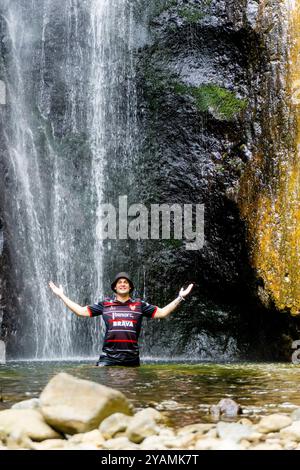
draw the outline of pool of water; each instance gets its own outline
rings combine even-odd
[[[288,412],[300,406],[300,366],[291,364],[257,363],[227,363],[223,364],[203,363],[192,364],[168,363],[146,363],[138,368],[108,367],[99,368],[94,366],[95,361],[33,362],[10,362],[0,366],[0,409],[6,409],[16,402],[38,396],[52,376],[63,371],[83,379],[91,380],[122,391],[131,401],[138,410],[149,405],[164,411],[170,420],[170,424],[176,427],[192,423],[210,421],[209,407],[223,398],[233,398],[243,407],[243,416],[253,418],[279,411]]]

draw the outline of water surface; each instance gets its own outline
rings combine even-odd
[[[192,423],[210,421],[209,407],[223,398],[233,398],[243,407],[243,416],[252,418],[277,412],[290,412],[300,405],[300,369],[298,365],[277,363],[226,363],[222,364],[204,363],[191,364],[179,363],[145,363],[139,368],[109,367],[94,367],[95,361],[28,362],[9,362],[4,366],[0,366],[0,409],[7,409],[20,400],[38,397],[50,378],[62,371],[83,379],[91,380],[122,391],[132,402],[137,409],[149,406],[155,406],[164,411],[170,419],[170,424],[177,427]]]

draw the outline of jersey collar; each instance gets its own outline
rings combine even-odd
[[[115,302],[119,302],[121,304],[126,304],[127,302],[131,302],[133,301],[132,297],[131,297],[124,302],[121,301],[117,299],[117,297],[115,293],[113,296],[113,301]]]

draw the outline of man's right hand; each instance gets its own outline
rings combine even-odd
[[[54,294],[61,298],[63,294],[63,288],[61,284],[58,288],[51,280],[49,283],[49,286],[52,290]]]
[[[83,307],[78,304],[74,302],[70,299],[63,293],[63,288],[61,284],[58,288],[51,280],[49,283],[49,287],[52,289],[53,293],[59,297],[69,309],[77,315],[81,317],[90,317],[90,312],[87,306]]]

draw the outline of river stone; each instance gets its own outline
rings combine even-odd
[[[155,409],[150,407],[138,411],[135,415],[134,418],[137,419],[143,418],[155,421],[157,423],[162,423],[166,422],[166,419],[164,415]]]
[[[244,439],[242,439],[239,443],[240,445],[246,449],[248,449],[251,445],[251,444],[248,440]]]
[[[298,408],[294,410],[291,415],[291,419],[294,421],[300,421],[300,408]]]
[[[257,432],[258,431],[253,431],[247,438],[248,441],[257,443],[257,442],[261,440],[265,440],[266,436],[265,434]]]
[[[67,441],[73,445],[78,444],[89,444],[93,445],[97,448],[103,448],[105,441],[104,437],[102,435],[98,429],[95,429],[95,430],[85,433],[76,434],[72,436]]]
[[[245,450],[245,448],[232,439],[221,439],[218,444],[212,447],[212,450]]]
[[[61,436],[46,423],[42,415],[39,411],[31,409],[19,410],[7,409],[9,410],[0,411],[0,425],[7,437],[14,435],[22,436],[22,438],[29,438],[35,441],[42,441],[48,439],[60,438]]]
[[[127,429],[126,434],[129,440],[133,442],[138,444],[142,442],[145,438],[150,436],[159,434],[160,430],[155,421],[145,415],[137,413],[132,419]]]
[[[220,416],[228,417],[232,418],[237,416],[242,413],[242,409],[240,405],[233,400],[229,398],[224,398],[226,399],[221,399],[217,405],[212,405],[210,408],[210,412],[213,416],[215,419],[219,419]]]
[[[129,416],[122,413],[115,413],[110,416],[101,422],[99,429],[99,430],[105,439],[111,439],[116,433],[126,431],[132,417]]]
[[[31,448],[34,450],[55,450],[66,449],[68,446],[68,442],[67,440],[59,439],[51,439],[49,440],[45,440],[41,442],[37,443],[32,443]]]
[[[247,439],[253,432],[252,428],[249,426],[244,425],[236,423],[232,423],[220,422],[217,425],[217,430],[218,436],[222,439],[230,440],[237,443],[242,439]]]
[[[215,438],[204,438],[206,439],[201,439],[197,441],[196,442],[194,449],[197,450],[209,450],[213,449],[220,444],[220,440]]]
[[[23,431],[17,430],[13,430],[7,437],[5,443],[7,447],[11,450],[22,450],[22,449],[26,450],[33,449],[33,442]]]
[[[75,446],[67,447],[67,450],[92,450],[99,451],[99,448],[97,446],[87,442],[88,443],[81,443]]]
[[[215,424],[205,423],[196,423],[194,424],[188,425],[181,428],[177,430],[177,435],[180,435],[190,433],[199,434],[197,435],[205,434],[216,426]]]
[[[256,445],[250,448],[250,450],[282,450],[282,446],[281,446],[277,444],[270,444],[262,443],[257,445]]]
[[[171,449],[187,449],[194,445],[197,439],[195,438],[195,434],[191,433],[185,435],[170,437],[165,437],[160,435],[163,445]]]
[[[297,443],[294,441],[282,441],[281,443],[283,446],[285,450],[293,450],[297,448]]]
[[[6,433],[3,427],[1,425],[0,428],[0,442],[6,439],[7,434]]]
[[[12,405],[11,409],[36,409],[40,408],[40,400],[37,398],[32,398],[34,399],[30,399],[19,402],[13,405]]]
[[[211,428],[205,435],[205,437],[213,438],[217,438],[218,436],[217,430],[215,426],[214,428]]]
[[[139,449],[140,447],[136,445],[129,441],[129,439],[125,436],[117,438],[108,440],[107,440],[104,445],[105,450],[106,449],[113,450],[119,450],[130,449],[134,450],[135,449]]]
[[[142,450],[166,450],[167,448],[163,443],[163,442],[160,435],[159,436],[155,435],[156,436],[150,436],[144,439],[144,441],[140,444],[139,448]]]
[[[180,407],[179,403],[173,400],[165,400],[157,405],[156,408],[158,410],[176,410]]]
[[[238,420],[237,423],[240,424],[244,425],[253,426],[253,424],[251,420],[247,418],[242,418]]]
[[[279,414],[272,414],[261,419],[259,423],[256,425],[256,429],[258,432],[265,433],[275,432],[280,430],[288,426],[292,423],[292,419],[288,416],[281,414],[277,413]]]
[[[268,437],[265,442],[267,444],[281,444],[282,440],[281,442],[280,438],[272,438],[268,439]]]
[[[124,394],[111,388],[89,381],[77,378],[65,373],[60,373],[51,379],[41,394],[40,398],[41,406],[41,410],[47,422],[56,429],[65,433],[72,434],[86,432],[97,428],[104,419],[114,413],[119,412],[126,414],[131,414],[131,406]]]
[[[290,426],[286,427],[280,431],[280,437],[287,440],[299,442],[300,440],[300,421],[294,421]]]
[[[174,437],[175,435],[175,433],[173,429],[169,428],[160,428],[159,433],[160,436],[165,437]]]

